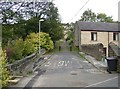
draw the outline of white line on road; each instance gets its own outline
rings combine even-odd
[[[65,60],[65,66],[67,66],[67,62]]]
[[[52,64],[49,62],[44,66],[50,66]]]
[[[72,58],[74,60],[78,60],[76,58]]]
[[[90,87],[103,83],[110,81],[119,77],[116,77],[103,81],[93,84],[86,86],[84,87]]]
[[[70,61],[66,62],[69,63],[69,62]]]
[[[63,66],[64,62],[65,61],[59,61],[58,66]]]

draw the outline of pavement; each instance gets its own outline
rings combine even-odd
[[[84,59],[85,59],[95,67],[100,71],[104,73],[109,73],[108,70],[107,72],[107,68],[108,64],[107,66],[107,60],[106,59],[103,61],[104,60],[98,61],[93,57],[82,52],[80,52],[78,53],[84,57]],[[115,71],[114,71],[110,72],[110,73],[114,73],[114,74],[118,72]]]

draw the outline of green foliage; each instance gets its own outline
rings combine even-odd
[[[96,14],[93,12],[91,12],[93,11],[89,9],[85,11],[81,17],[80,21],[85,21],[98,22],[113,22],[112,16],[108,16],[104,13],[100,13]]]
[[[4,0],[2,0],[3,2],[2,1],[0,5],[1,9],[0,7],[0,12],[2,16],[1,17],[3,21],[3,23],[8,24],[18,23],[20,20],[25,20],[30,18],[31,17],[36,17],[34,16],[39,17],[44,16],[46,11],[46,8],[48,8],[50,3],[52,2],[49,2],[45,0],[44,0],[41,2],[34,2],[36,3],[30,2],[4,2]],[[16,7],[18,8],[13,8]]]
[[[12,40],[13,39],[12,35],[13,37],[13,30],[11,26],[12,25],[2,25],[2,47],[3,47],[8,44],[8,42]]]
[[[70,38],[69,43],[69,45],[72,45],[73,43],[73,38]]]
[[[101,22],[113,22],[113,21],[112,17],[108,16],[104,13],[99,13],[97,16],[97,20]]]
[[[24,46],[24,41],[21,39],[17,39],[19,40],[16,40],[14,45],[13,46],[13,50],[14,50],[13,52],[14,56],[13,54],[13,59],[18,60],[22,58],[23,58]]]
[[[45,12],[46,18],[50,20],[54,20],[59,21],[59,18],[58,9],[59,8],[55,7],[55,4],[51,2],[49,2],[48,6],[49,7],[45,9],[46,11]]]
[[[53,47],[53,42],[50,37],[49,34],[47,34],[43,32],[41,32],[40,35],[40,45],[43,49],[44,48],[49,51],[50,50],[52,50],[54,46]]]
[[[6,54],[7,52],[8,61],[9,63],[13,63],[14,61],[19,60],[28,55],[31,53],[32,53],[31,50],[32,46],[30,42],[26,41],[23,41],[21,38],[17,40],[12,42],[12,44],[10,44],[10,45],[6,47]]]
[[[26,39],[24,42],[24,50],[23,55],[26,56],[30,55],[31,54],[34,52],[35,52],[34,46],[30,41]]]
[[[31,33],[38,33],[39,29],[39,21],[41,18],[41,16],[43,20],[44,18],[44,22],[41,22],[41,31],[42,31],[49,34],[51,38],[53,41],[54,42],[61,39],[62,37],[63,39],[63,28],[60,22],[57,6],[56,8],[54,4],[55,3],[49,2],[45,4],[41,4],[44,6],[42,6],[38,4],[35,6],[39,6],[38,7],[34,7],[37,11],[39,8],[40,12],[40,13],[38,12],[34,13],[30,13],[31,11],[31,7],[32,3],[25,3],[29,5],[27,5],[27,8],[30,8],[26,10],[28,11],[25,10],[25,12],[26,12],[28,16],[26,17],[32,16],[29,18],[27,18],[27,20],[22,17],[24,15],[19,16],[17,12],[15,13],[12,12],[15,12],[11,9],[13,11],[9,11],[9,10],[6,12],[4,12],[9,14],[8,18],[5,18],[5,21],[10,18],[12,13],[13,14],[12,18],[11,19],[11,20],[15,20],[16,22],[15,24],[14,21],[11,25],[11,23],[7,23],[10,21],[4,22],[4,25],[2,27],[3,32],[2,47],[4,47],[8,45],[9,45],[12,40],[16,40],[20,38],[22,38],[24,41],[28,34],[29,35]],[[14,7],[14,3],[8,4],[9,6],[13,4]],[[26,5],[23,5],[23,7],[26,7]],[[19,7],[22,9],[23,9],[24,12],[24,8]],[[13,19],[14,16],[17,19]],[[4,13],[4,17],[6,17],[6,16]],[[22,4],[26,4],[24,3],[22,3]],[[17,2],[16,4],[18,4]],[[5,8],[5,5],[4,6]]]
[[[51,38],[54,42],[59,40],[63,38],[64,37],[63,33],[63,29],[62,25],[58,22],[54,20],[47,20],[43,22],[42,25],[42,31],[49,34]]]
[[[12,41],[11,44],[10,44],[7,46],[5,48],[8,60],[9,63],[13,63],[15,61],[20,59],[24,57],[23,52],[24,54],[24,41],[21,39],[17,39],[19,40]]]
[[[38,50],[38,35],[35,33],[31,33],[28,35],[27,36],[25,40],[28,42],[30,42],[33,49],[32,49],[34,52]]]
[[[81,20],[79,21],[90,21],[95,22],[96,20],[96,14],[90,10],[89,9],[85,11],[81,17]]]
[[[29,33],[35,32],[36,34],[39,30],[39,22],[40,18],[34,17],[26,21],[26,25],[24,26],[25,30],[25,32],[27,35],[25,36],[29,35]]]
[[[26,37],[26,33],[24,28],[25,22],[23,21],[22,23],[16,24],[3,24],[2,27],[2,46],[5,47],[7,45],[9,45],[9,42],[12,42],[10,41],[15,40],[19,38],[23,38]]]
[[[56,8],[55,5],[51,2],[50,1],[48,8],[46,8],[46,12],[45,13],[47,18],[45,20],[41,25],[41,30],[46,33],[48,33],[53,41],[54,42],[59,40],[63,38],[63,28],[60,22],[59,17],[57,6]]]
[[[31,54],[37,51],[38,51],[39,41],[39,35],[36,33],[31,33],[28,35],[27,36],[25,40],[24,42],[22,38],[21,40],[21,38],[17,40],[12,42],[12,44],[10,44],[10,45],[6,47],[6,51],[8,59],[9,64],[10,63],[13,63],[14,61],[22,59],[22,58]],[[54,46],[53,47],[53,42],[50,37],[49,34],[47,34],[43,32],[41,32],[40,35],[40,44],[41,48],[44,48],[48,51],[52,50]]]
[[[40,45],[41,47],[46,49],[48,51],[53,49],[53,42],[50,37],[49,34],[42,32],[40,32]],[[39,44],[39,40],[38,37],[39,39],[39,34],[35,33],[29,33],[31,34],[27,36],[26,40],[30,41],[32,44],[35,52],[36,50],[37,52]]]
[[[8,63],[7,64],[6,53],[1,50],[0,51],[0,84],[2,84],[2,86],[0,86],[0,87],[4,87],[7,86],[9,78],[11,78],[9,76],[9,72],[7,68],[6,67]]]

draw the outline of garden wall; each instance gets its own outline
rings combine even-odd
[[[87,44],[81,45],[81,51],[87,54],[92,56],[98,60],[100,61],[102,59],[103,55],[103,49],[104,47],[102,43],[97,43],[99,44]]]

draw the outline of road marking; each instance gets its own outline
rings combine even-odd
[[[69,64],[69,61],[68,62]]]
[[[74,60],[78,60],[76,58],[72,58]]]
[[[56,68],[57,62],[55,62],[53,68],[54,70]]]
[[[64,62],[65,61],[59,61],[58,66],[63,66]]]
[[[50,66],[52,64],[49,62],[44,66]]]
[[[67,62],[65,60],[65,66],[67,66]]]
[[[93,84],[86,86],[84,87],[90,87],[103,83],[110,81],[119,77],[116,77],[103,81]]]

